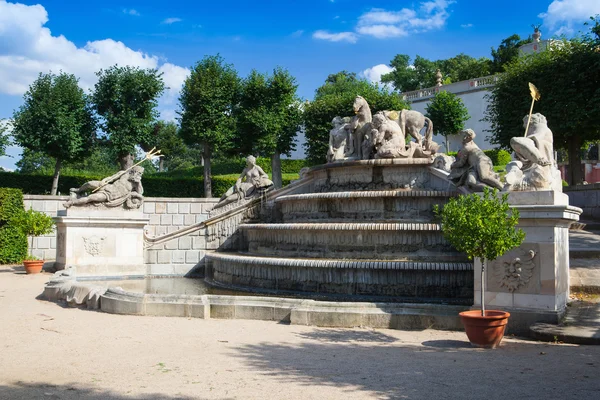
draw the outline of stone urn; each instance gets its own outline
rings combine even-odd
[[[26,274],[35,274],[40,273],[42,269],[44,264],[44,260],[24,260],[23,263],[25,270]]]
[[[481,310],[471,310],[459,313],[462,322],[469,340],[473,346],[492,349],[497,347],[500,343],[503,337],[510,313],[498,310],[486,310],[483,317]]]

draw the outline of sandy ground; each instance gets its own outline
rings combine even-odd
[[[330,329],[288,325],[271,322],[123,316],[63,307],[57,304],[37,299],[50,275],[27,276],[21,271],[0,267],[0,399],[345,399],[586,399],[600,399],[600,347],[540,343],[507,337],[500,348],[492,351],[470,348],[463,332],[374,330],[366,329]]]

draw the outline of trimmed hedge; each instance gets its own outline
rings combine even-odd
[[[240,174],[246,166],[246,162],[245,158],[233,158],[224,160],[214,160],[211,164],[211,175],[216,176],[221,175]],[[300,170],[304,167],[310,166],[306,160],[300,159],[281,159],[282,174],[298,174]],[[154,176],[184,177],[203,177],[203,167],[196,167],[192,168],[151,174]],[[272,174],[271,166],[271,162],[269,158],[257,157],[257,164],[268,174]]]
[[[510,162],[511,162],[511,155],[508,151],[501,149],[490,149],[488,150],[484,150],[484,153],[491,159],[494,166],[504,166]],[[457,152],[448,152],[447,154],[456,158]]]
[[[27,256],[27,246],[28,248],[27,238],[21,230],[16,225],[12,224],[12,220],[24,212],[23,195],[21,190],[12,188],[0,188],[0,264],[19,263]]]
[[[144,189],[144,195],[150,197],[192,197],[199,198],[204,197],[203,177],[171,177],[160,174],[150,174],[144,176],[142,182]],[[52,176],[42,175],[22,174],[11,172],[0,172],[0,186],[21,189],[24,194],[49,194],[52,183]],[[70,188],[79,187],[89,180],[101,180],[105,176],[70,176],[66,175],[60,177],[58,190],[59,194],[68,195]],[[239,175],[230,175],[212,176],[212,188],[213,196],[219,197],[234,185]],[[283,186],[289,184],[291,180],[298,179],[297,174],[285,174],[283,178]]]

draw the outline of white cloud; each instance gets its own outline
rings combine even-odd
[[[596,0],[554,0],[548,7],[547,11],[538,15],[541,18],[543,18],[543,24],[556,34],[572,34],[576,25],[580,25],[587,21],[589,17],[600,13],[600,1]]]
[[[125,14],[133,16],[139,16],[141,15],[137,10],[133,9],[124,9],[121,11]]]
[[[87,90],[92,88],[97,80],[95,71],[108,68],[116,64],[123,66],[127,65],[145,68],[155,68],[162,72],[165,83],[169,88],[159,101],[159,110],[163,113],[171,113],[176,105],[178,93],[189,71],[185,68],[166,62],[158,57],[128,47],[122,42],[109,39],[88,42],[84,47],[78,47],[63,36],[53,36],[50,30],[44,26],[48,19],[47,11],[40,5],[29,6],[11,3],[0,0],[0,93],[17,96],[21,96],[40,73],[64,71],[76,75],[80,80],[80,85]]]
[[[371,82],[374,83],[381,83],[381,75],[389,73],[395,69],[385,64],[380,64],[366,69],[359,74],[363,76]]]
[[[391,37],[397,37],[406,36],[409,34],[404,29],[393,25],[371,25],[357,28],[357,32],[361,34],[373,36],[380,39]]]
[[[290,35],[292,36],[290,37],[297,38],[303,35],[304,31],[305,30],[298,30],[294,32]]]
[[[469,24],[461,24],[460,26],[463,28],[469,28],[473,27],[473,24],[471,23],[467,23]]]
[[[448,7],[455,2],[452,0],[434,0],[420,3],[419,8],[406,8],[396,11],[391,11],[379,8],[374,8],[359,17],[355,29],[357,34],[350,36],[352,32],[332,33],[322,30],[317,31],[313,35],[314,38],[327,40],[340,41],[339,37],[350,38],[352,43],[358,41],[358,35],[365,35],[374,37],[380,39],[395,37],[403,37],[411,34],[433,30],[440,29],[444,26],[449,16]]]
[[[326,40],[336,42],[345,41],[351,43],[356,43],[357,39],[357,35],[355,33],[351,32],[330,33],[323,30],[319,30],[313,33],[313,38],[322,40]]]
[[[168,18],[162,21],[162,24],[165,24],[169,25],[174,23],[181,22],[182,20],[181,18],[173,17],[169,18]]]

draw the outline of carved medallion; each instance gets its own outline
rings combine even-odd
[[[87,253],[92,256],[97,256],[101,253],[103,249],[103,245],[106,237],[91,236],[89,237],[83,237],[84,242],[84,246]]]
[[[493,272],[499,286],[505,288],[512,293],[528,284],[534,272],[535,264],[536,252],[532,250],[517,249],[508,253],[504,256],[494,261],[493,266]]]

